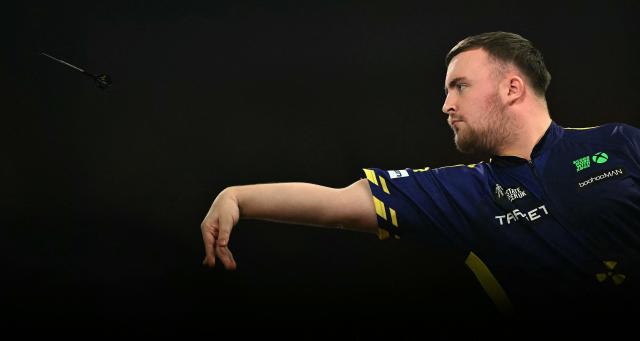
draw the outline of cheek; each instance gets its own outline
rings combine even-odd
[[[484,111],[485,107],[484,102],[476,98],[469,98],[463,102],[461,107],[462,108],[465,116],[465,120],[470,121],[476,121],[484,115]]]

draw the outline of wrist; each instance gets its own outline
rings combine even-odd
[[[221,194],[225,201],[230,201],[237,206],[240,211],[241,209],[240,201],[239,197],[240,193],[238,186],[233,186],[225,188]]]
[[[221,194],[226,200],[231,200],[237,203],[238,201],[238,190],[237,186],[231,186],[224,189]]]

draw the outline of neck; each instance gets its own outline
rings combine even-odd
[[[497,152],[497,155],[506,156],[516,156],[530,161],[533,149],[542,138],[549,127],[551,123],[551,119],[548,113],[545,109],[544,112],[532,113],[526,113],[519,115],[516,114],[516,121],[514,125],[514,132]]]

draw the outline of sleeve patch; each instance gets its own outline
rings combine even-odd
[[[407,171],[408,170],[389,170],[388,172],[390,179],[392,179],[404,177],[408,177],[409,175]]]

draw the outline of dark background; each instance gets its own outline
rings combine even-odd
[[[254,183],[302,181],[340,188],[361,178],[363,166],[387,169],[434,167],[482,160],[483,156],[461,155],[453,147],[452,134],[440,110],[443,100],[444,56],[455,43],[468,35],[498,30],[520,33],[541,49],[553,78],[547,97],[553,120],[564,126],[578,127],[618,121],[640,126],[638,94],[639,86],[638,1],[614,2],[522,5],[517,2],[376,2],[364,1],[307,3],[274,1],[249,2],[231,1],[134,1],[122,3],[27,2],[5,8],[3,55],[2,156],[1,227],[3,323],[21,330],[174,330],[180,326],[214,331],[236,321],[250,329],[255,321],[270,321],[272,327],[306,323],[324,331],[339,325],[358,331],[393,328],[395,321],[403,321],[445,334],[459,327],[459,322],[484,319],[501,323],[497,312],[465,265],[451,260],[446,250],[428,249],[415,240],[378,241],[376,237],[359,233],[256,221],[241,221],[232,235],[231,246],[239,266],[237,272],[202,268],[203,250],[199,225],[217,193],[228,186]],[[92,72],[111,74],[114,85],[104,92],[79,73],[38,54],[43,51]]]

